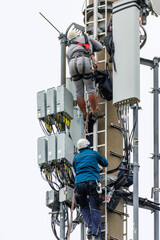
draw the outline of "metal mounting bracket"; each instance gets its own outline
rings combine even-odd
[[[156,188],[152,187],[151,192],[151,198],[153,198],[153,194],[156,192],[160,192],[160,188]]]

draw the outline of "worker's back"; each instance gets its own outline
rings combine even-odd
[[[73,160],[73,167],[76,173],[75,182],[75,184],[81,182],[83,182],[91,180],[95,180],[100,181],[100,177],[99,168],[98,164],[107,168],[108,164],[107,160],[103,157],[96,151],[94,151],[88,148],[84,148],[86,149],[82,149],[79,154],[76,155]]]

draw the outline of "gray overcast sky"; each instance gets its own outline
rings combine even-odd
[[[49,187],[42,179],[37,164],[37,138],[44,135],[38,123],[36,109],[36,95],[38,91],[53,87],[60,85],[60,44],[58,38],[58,34],[39,14],[41,11],[60,31],[64,32],[71,22],[76,22],[83,25],[83,17],[81,13],[82,6],[84,1],[66,0],[59,1],[47,0],[22,1],[18,0],[7,0],[1,1],[0,16],[1,35],[0,54],[1,69],[0,73],[1,83],[0,106],[1,112],[1,123],[0,127],[1,139],[1,171],[0,175],[1,191],[0,218],[1,227],[0,232],[1,239],[6,240],[14,239],[19,240],[37,239],[41,240],[46,239],[50,240],[55,238],[51,231],[49,210],[45,205],[45,194]],[[140,164],[140,196],[150,198],[153,181],[153,161],[149,158],[153,152],[152,129],[152,96],[149,92],[152,86],[152,71],[146,67],[141,67],[141,101],[140,105],[143,109],[139,111],[139,122],[140,150],[139,154]],[[149,16],[146,28],[148,36],[147,43],[141,51],[141,56],[152,60],[154,56],[160,57],[160,18]],[[148,239],[153,240],[153,215],[148,211],[140,211],[140,239]],[[70,239],[80,239],[75,232]],[[132,229],[129,235],[132,239]],[[129,226],[132,227],[131,220]]]

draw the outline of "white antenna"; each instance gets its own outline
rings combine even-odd
[[[151,4],[151,6],[154,12],[158,15],[160,15],[160,1],[158,0],[150,0]]]

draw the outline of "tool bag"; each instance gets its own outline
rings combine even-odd
[[[97,85],[98,82],[98,86],[99,92],[102,98],[108,100],[106,101],[111,101],[113,97],[113,82],[112,78],[109,73],[107,69],[107,63],[106,65],[106,69],[103,71],[95,70],[94,73],[94,78]]]

